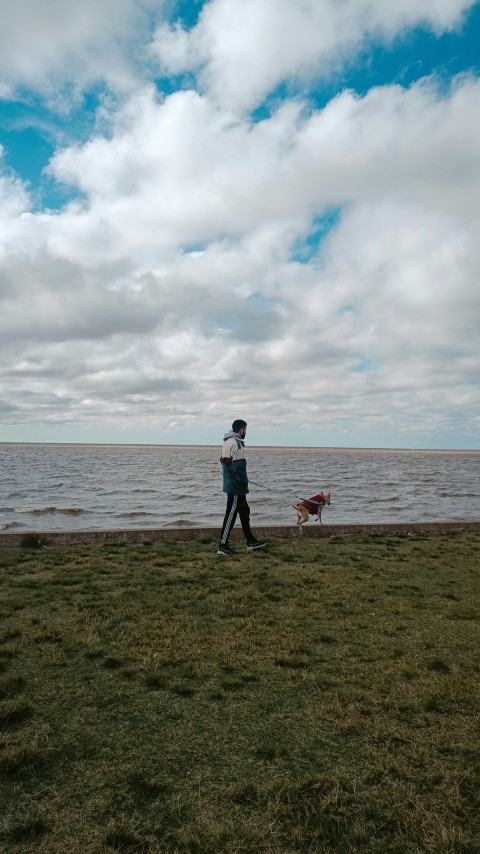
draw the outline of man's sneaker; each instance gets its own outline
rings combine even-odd
[[[247,550],[255,550],[260,549],[266,546],[268,544],[265,542],[261,542],[257,540],[253,540],[255,541],[248,542],[247,545]]]
[[[217,551],[217,555],[225,556],[229,556],[234,555],[234,551],[227,545],[220,545]]]

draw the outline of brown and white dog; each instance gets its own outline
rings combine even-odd
[[[321,492],[319,494],[315,495],[308,499],[303,500],[294,505],[292,505],[297,512],[297,524],[302,534],[301,526],[305,524],[308,520],[310,515],[315,516],[315,521],[318,520],[320,524],[322,524],[321,517],[322,511],[325,505],[330,505],[331,501],[330,492],[327,493]]]

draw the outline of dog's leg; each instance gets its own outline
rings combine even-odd
[[[302,527],[305,522],[308,518],[308,514],[305,518],[305,514],[301,511],[303,510],[297,508],[297,523],[299,530],[299,535],[303,535],[303,529]]]

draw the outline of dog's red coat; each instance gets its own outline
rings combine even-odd
[[[310,515],[318,514],[319,508],[325,506],[325,498],[322,494],[318,494],[313,496],[306,500],[299,502],[299,505],[305,507]]]

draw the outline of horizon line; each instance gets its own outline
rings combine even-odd
[[[465,448],[406,447],[394,446],[324,446],[302,445],[246,445],[249,450],[265,449],[274,450],[307,450],[330,451],[392,451],[415,452],[461,453],[480,453],[480,448]],[[167,443],[137,442],[96,442],[74,441],[51,441],[45,442],[29,440],[18,441],[0,440],[0,445],[20,446],[24,445],[45,446],[70,446],[93,447],[136,447],[169,448],[195,447],[202,448],[217,448],[222,442],[209,444],[205,443]]]

